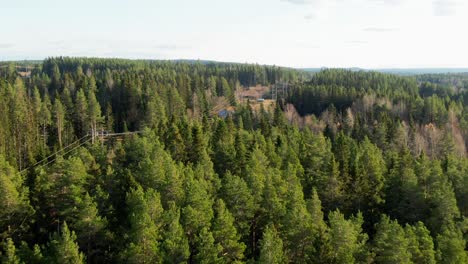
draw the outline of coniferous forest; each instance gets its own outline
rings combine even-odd
[[[0,64],[0,258],[2,263],[454,263],[468,263],[467,247],[468,233],[468,74],[436,74],[401,76],[376,72],[326,69],[314,74],[283,67],[194,61],[156,61],[57,57],[38,62]],[[272,105],[260,104],[254,100],[239,100],[240,91],[255,86],[273,87],[279,83],[288,83],[288,88]]]

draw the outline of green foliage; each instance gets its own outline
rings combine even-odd
[[[437,236],[436,240],[437,248],[437,260],[441,263],[466,263],[468,260],[468,255],[466,249],[466,240],[462,237],[462,233],[457,227],[452,224],[447,225],[449,226],[444,226],[441,233]]]
[[[61,227],[61,232],[55,233],[51,236],[50,240],[47,245],[47,250],[46,263],[67,263],[72,264],[85,263],[85,257],[83,253],[79,251],[78,244],[75,242],[76,238],[75,232],[69,230],[66,221]]]
[[[160,231],[162,212],[162,207],[159,200],[159,194],[150,189],[146,193],[140,188],[138,188],[129,192],[127,196],[127,204],[130,211],[129,214],[129,222],[130,226],[127,250],[124,253],[125,262],[130,263],[157,263],[161,262],[160,247],[158,240],[160,236]]]
[[[195,258],[197,261],[197,263],[206,264],[215,264],[224,263],[224,259],[221,257],[223,248],[219,243],[216,243],[212,233],[206,228],[203,228],[200,232],[197,241],[197,246],[198,252]]]
[[[331,254],[331,260],[335,263],[356,263],[364,255],[366,248],[367,234],[363,233],[362,226],[364,220],[361,214],[348,220],[345,219],[343,214],[338,210],[330,213],[328,217],[330,226],[329,234],[330,238]]]
[[[306,207],[306,203],[303,197],[302,189],[300,183],[294,175],[290,175],[286,204],[286,213],[282,221],[284,236],[284,242],[288,257],[293,262],[301,262],[307,259],[310,259],[315,250],[314,247],[314,240],[318,237],[313,226],[312,218]]]
[[[33,263],[79,263],[85,260],[90,263],[376,263],[466,263],[466,221],[468,209],[468,164],[466,154],[468,130],[466,99],[467,77],[462,74],[407,77],[371,72],[330,69],[311,74],[292,69],[245,64],[78,58],[60,57],[35,63],[30,78],[24,79],[16,73],[12,63],[0,68],[0,231],[2,261]],[[242,101],[237,97],[251,86],[270,86],[280,81],[289,83],[289,93],[273,104]],[[112,132],[139,132],[133,135],[99,138],[82,137],[102,130]],[[216,115],[222,108],[234,112],[227,117]]]
[[[396,220],[391,220],[387,215],[383,215],[380,222],[376,226],[377,233],[374,238],[373,245],[373,251],[375,255],[375,261],[378,263],[411,263],[411,253],[408,247],[409,243],[404,230],[398,223]]]
[[[241,177],[236,176],[229,173],[224,176],[221,192],[224,201],[225,201],[228,208],[230,212],[232,212],[237,230],[239,230],[241,234],[249,234],[250,224],[254,217],[256,210],[257,210],[256,205],[254,202],[254,198],[252,194],[245,181]]]
[[[418,222],[415,226],[406,225],[405,230],[406,235],[408,240],[409,251],[411,254],[411,261],[414,263],[436,263],[435,256],[434,243],[429,231],[422,222]]]
[[[29,219],[34,212],[29,203],[28,198],[28,190],[24,185],[23,179],[17,171],[5,161],[4,157],[0,154],[0,233],[0,237],[4,239],[16,233],[24,232],[27,227],[27,225],[30,221]]]
[[[26,242],[23,241],[18,251],[18,256],[19,254],[21,261],[22,259],[25,263],[38,264],[43,263],[44,261],[44,257],[40,248],[39,245],[35,244],[32,249],[29,248]]]
[[[286,256],[285,256],[283,248],[283,243],[276,230],[273,226],[268,226],[263,233],[263,237],[260,243],[260,252],[259,263],[270,264],[279,264],[287,262]]]
[[[165,219],[166,225],[163,231],[163,235],[164,239],[162,244],[164,263],[186,263],[187,260],[190,254],[188,240],[181,225],[179,221],[180,217],[180,212],[175,206],[175,204],[171,204],[171,206],[166,213]]]
[[[2,256],[0,255],[2,262],[1,260],[2,263],[11,264],[17,264],[21,263],[16,253],[16,249],[14,244],[11,238],[7,238],[5,242],[3,244],[4,252],[4,256]]]
[[[192,174],[193,172],[189,170],[187,172],[186,179],[184,185],[186,195],[186,199],[184,205],[182,209],[182,220],[185,230],[185,232],[189,238],[192,243],[195,239],[196,235],[205,227],[209,228],[211,225],[211,221],[213,217],[213,211],[212,207],[213,201],[209,196],[207,191],[204,187],[198,180],[194,179]]]
[[[428,202],[430,209],[430,216],[428,220],[428,226],[435,231],[439,231],[441,227],[450,224],[453,220],[461,214],[456,204],[456,200],[452,185],[448,180],[446,174],[443,173],[439,162],[436,161],[431,163],[431,172],[428,180],[429,184],[428,187],[430,191],[428,198]]]
[[[234,225],[234,219],[224,204],[223,200],[220,199],[216,201],[214,206],[215,216],[213,220],[213,236],[216,242],[222,246],[221,256],[227,263],[231,263],[244,258],[243,252],[244,252],[246,246],[241,242],[238,242],[240,238]]]
[[[385,164],[380,150],[366,138],[360,146],[356,161],[356,170],[355,195],[355,200],[358,204],[358,208],[372,208],[375,206],[384,202],[382,190],[384,186],[384,179]]]

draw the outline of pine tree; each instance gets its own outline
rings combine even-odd
[[[247,169],[245,177],[245,180],[252,193],[254,197],[254,203],[259,204],[262,199],[261,195],[262,195],[265,182],[265,178],[268,173],[269,160],[262,151],[257,147],[252,151],[250,159],[247,165]]]
[[[72,227],[75,223],[79,212],[77,210],[81,205],[81,200],[85,194],[85,183],[89,177],[86,166],[80,158],[73,157],[65,161],[59,157],[53,166],[46,171],[40,170],[34,182],[35,189],[33,193],[33,199],[38,210],[43,212],[42,221],[51,228],[56,228],[57,224],[67,221]]]
[[[235,154],[234,139],[232,135],[232,131],[229,131],[227,125],[225,121],[220,119],[217,124],[216,128],[212,137],[212,147],[213,151],[212,158],[214,165],[215,170],[218,174],[222,176],[228,169],[235,168],[234,164]]]
[[[319,192],[322,197],[324,196],[327,183],[330,176],[329,173],[331,157],[330,143],[322,134],[318,135],[313,134],[311,130],[306,130],[302,135],[302,137],[299,143],[299,158],[304,170],[304,179],[302,183],[304,191],[305,197],[309,199],[313,186],[317,187]]]
[[[205,227],[201,230],[199,235],[197,239],[197,246],[198,252],[195,258],[197,263],[204,264],[220,264],[225,262],[221,256],[223,249],[219,243],[216,243],[212,233]]]
[[[286,184],[279,174],[275,173],[266,175],[264,192],[263,193],[263,199],[261,204],[260,209],[262,213],[263,222],[266,224],[279,224],[280,220],[285,216],[286,212],[286,206],[284,198],[285,194],[287,190]]]
[[[325,223],[324,220],[324,214],[323,214],[321,202],[315,188],[313,188],[312,192],[312,196],[310,200],[307,201],[307,208],[311,216],[312,220],[313,226],[317,233],[321,232],[325,232],[327,228]]]
[[[105,128],[106,130],[111,132],[115,130],[114,129],[115,122],[112,110],[112,106],[109,104],[107,104],[105,115]]]
[[[230,212],[226,208],[222,199],[218,199],[214,206],[215,216],[213,222],[213,236],[217,244],[218,242],[223,248],[221,255],[224,260],[229,263],[239,260],[242,260],[244,256],[243,253],[246,247],[242,242],[239,242],[239,238],[240,238],[234,225],[234,219]]]
[[[458,263],[467,263],[468,259],[468,254],[465,249],[466,249],[466,241],[463,237],[462,232],[452,222],[442,228],[442,232],[436,236],[437,252],[437,258],[438,262],[443,263],[453,264]]]
[[[177,118],[182,117],[185,113],[186,106],[177,89],[169,89],[168,92],[168,99],[167,104],[168,108],[167,112],[169,117],[172,117]]]
[[[1,262],[5,264],[19,264],[21,263],[19,258],[16,253],[16,249],[14,243],[11,238],[6,238],[8,239],[4,242],[2,243],[4,244],[3,246],[5,253],[3,257],[0,253],[0,256]]]
[[[75,115],[75,126],[76,130],[78,133],[79,137],[81,137],[85,135],[89,132],[88,129],[88,119],[89,121],[88,114],[88,104],[87,99],[83,90],[84,89],[80,89],[77,93],[76,95],[74,111]]]
[[[128,263],[160,263],[161,261],[158,239],[159,239],[159,233],[158,222],[154,221],[160,216],[152,214],[156,211],[151,209],[154,204],[158,204],[158,201],[151,201],[141,188],[138,188],[128,193],[127,198],[127,205],[130,211],[128,216],[130,225],[129,236],[129,243],[124,254],[125,260]]]
[[[431,163],[431,173],[428,179],[430,192],[428,195],[428,202],[430,209],[430,218],[427,220],[428,226],[432,231],[438,232],[442,226],[452,223],[460,214],[457,204],[456,198],[451,183],[447,180],[447,175],[442,172],[440,162],[436,160]]]
[[[373,245],[374,243],[373,251],[375,254],[375,261],[378,263],[411,263],[411,254],[408,249],[408,241],[405,235],[404,229],[400,226],[396,220],[391,220],[387,215],[383,215],[380,222],[376,226],[377,233],[375,234]]]
[[[416,170],[416,174],[418,178],[418,184],[421,190],[424,199],[428,199],[431,191],[430,188],[430,178],[431,170],[430,161],[426,155],[422,154],[418,159],[417,161]]]
[[[51,108],[51,104],[50,99],[47,93],[44,96],[43,102],[41,106],[41,111],[40,109],[39,117],[42,129],[43,147],[44,150],[48,149],[47,148],[47,142],[48,136],[47,132],[48,128],[51,123],[52,117],[50,110]]]
[[[386,186],[386,203],[387,211],[393,216],[403,222],[408,222],[413,223],[423,218],[426,211],[423,195],[418,185],[418,179],[414,170],[414,161],[408,149],[404,148],[399,154],[395,153],[395,155],[392,159],[393,164],[388,176]]]
[[[445,171],[449,180],[452,184],[455,194],[458,206],[460,210],[461,215],[468,215],[468,177],[465,176],[468,174],[468,164],[465,157],[458,157],[453,154],[449,154],[444,163]]]
[[[207,146],[202,129],[198,124],[195,124],[192,128],[192,140],[190,148],[187,150],[188,154],[188,160],[193,163],[198,164],[201,160],[209,158],[208,157],[208,155],[206,151]]]
[[[211,221],[213,217],[213,211],[212,206],[213,202],[204,186],[197,180],[193,179],[193,172],[187,170],[184,185],[186,196],[184,206],[182,209],[182,222],[186,233],[189,238],[190,243],[193,244],[198,233],[205,227],[209,228],[211,225]]]
[[[326,172],[328,174],[327,177],[326,182],[324,182],[323,186],[316,186],[321,190],[321,195],[325,208],[328,209],[327,211],[338,208],[343,203],[344,187],[345,182],[340,178],[339,163],[335,159],[334,155],[331,153],[329,161],[327,165],[328,168]]]
[[[362,229],[363,219],[361,214],[348,220],[345,219],[343,214],[338,209],[337,211],[331,212],[328,217],[329,218],[330,230],[329,232],[331,249],[331,260],[335,263],[354,263],[358,262],[359,257],[362,256],[365,250],[365,244],[367,240],[367,234],[363,233]]]
[[[260,252],[259,263],[266,264],[277,264],[288,263],[283,249],[283,243],[279,235],[274,226],[267,226],[263,233],[263,237],[260,243]]]
[[[26,242],[22,241],[21,245],[18,251],[18,254],[21,260],[29,264],[39,264],[44,263],[44,257],[41,251],[41,247],[39,245],[35,244],[32,249],[29,248]]]
[[[97,205],[87,192],[79,206],[76,223],[73,226],[77,233],[77,240],[80,247],[85,252],[88,259],[92,261],[99,257],[104,255],[105,248],[103,249],[105,242],[108,238],[106,235],[107,220],[99,215]]]
[[[416,225],[412,226],[407,224],[405,230],[406,236],[408,240],[408,249],[411,254],[411,261],[414,263],[421,264],[425,263],[430,264],[436,264],[435,255],[434,244],[431,236],[429,231],[422,222],[418,222]]]
[[[313,226],[312,218],[307,209],[301,186],[297,178],[294,174],[289,174],[288,185],[289,183],[286,204],[286,212],[282,221],[283,226],[282,231],[284,240],[283,240],[288,257],[289,260],[296,263],[301,263],[306,262],[316,253],[314,247],[314,240],[318,237]]]
[[[250,226],[257,208],[254,202],[254,198],[252,194],[245,181],[239,177],[231,174],[227,173],[224,177],[221,191],[223,200],[226,201],[226,204],[229,210],[233,215],[235,220],[235,224],[237,229],[242,236],[246,236],[249,234]]]
[[[164,104],[161,100],[160,96],[158,94],[150,93],[150,94],[146,96],[148,97],[146,107],[145,121],[145,125],[150,128],[158,128],[161,124],[165,124],[167,122],[167,118],[166,109],[164,109]]]
[[[101,113],[101,108],[93,90],[88,91],[88,96],[87,100],[88,104],[87,115],[88,119],[88,123],[90,126],[91,134],[94,141],[94,138],[97,134],[99,125],[102,120]]]
[[[346,136],[344,133],[340,132],[337,136],[333,146],[334,155],[339,165],[339,169],[340,175],[339,180],[342,184],[343,190],[343,196],[342,202],[347,208],[351,207],[350,201],[354,200],[350,197],[354,190],[353,183],[354,169],[356,154],[358,148],[356,143],[350,136]]]
[[[170,121],[171,125],[166,136],[165,145],[166,143],[166,148],[169,152],[174,160],[179,161],[185,161],[187,152],[186,154],[185,150],[186,148],[185,143],[179,128],[175,123],[176,122],[171,122]]]
[[[76,240],[76,236],[74,232],[69,230],[65,221],[59,233],[54,233],[52,236],[50,241],[47,245],[47,253],[46,262],[51,263],[64,264],[62,263],[71,264],[85,263],[85,258],[84,254],[79,251],[78,244],[74,241]]]
[[[0,154],[0,231],[0,238],[4,239],[10,236],[13,231],[19,233],[25,230],[30,220],[28,219],[34,212],[33,208],[29,205],[28,196],[28,190],[23,185],[23,180],[20,174],[16,172],[16,170],[5,161],[4,157]]]
[[[356,160],[356,179],[352,186],[354,187],[353,194],[353,198],[356,208],[365,212],[368,213],[375,211],[376,207],[384,202],[384,195],[383,191],[384,185],[384,180],[385,164],[382,155],[381,150],[379,149],[366,138],[360,147]]]
[[[273,115],[273,125],[276,127],[281,129],[285,127],[287,122],[285,117],[284,114],[283,110],[282,110],[280,105],[277,100]]]
[[[245,174],[248,159],[247,155],[248,155],[244,137],[245,137],[243,132],[240,128],[236,133],[234,141],[236,155],[235,156],[235,166],[231,172],[237,175],[241,175]]]
[[[33,96],[32,100],[33,106],[33,111],[35,118],[37,130],[36,141],[39,142],[40,142],[41,133],[40,129],[42,124],[41,121],[40,115],[41,113],[42,103],[42,99],[38,88],[36,85],[33,89]]]
[[[59,98],[57,97],[54,102],[54,112],[55,126],[57,130],[57,137],[60,149],[61,147],[62,149],[63,141],[63,132],[65,125],[65,112],[62,104]]]
[[[162,245],[164,262],[167,263],[186,263],[190,254],[188,240],[181,225],[179,221],[180,217],[180,212],[173,202],[170,207],[166,213],[165,219],[166,227],[164,228]]]

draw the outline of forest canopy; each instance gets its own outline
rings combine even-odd
[[[468,118],[467,99],[468,78],[466,74],[435,74],[408,76],[341,69],[324,69],[316,73],[275,66],[191,61],[160,61],[57,57],[38,62],[0,64],[0,258],[2,263],[467,263],[468,215]],[[270,89],[265,97],[273,97],[272,88],[279,84],[289,87],[270,105],[242,99],[242,91],[258,85]]]

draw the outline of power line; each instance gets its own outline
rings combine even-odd
[[[63,156],[78,148],[82,146],[93,139],[90,134],[86,134],[86,135],[63,148],[57,151],[45,158],[39,161],[25,169],[21,170],[20,173],[27,171],[32,168],[45,166],[53,162],[57,159],[57,155],[69,148],[72,147],[70,150],[65,151],[62,155]],[[100,132],[96,133],[95,137],[105,138],[108,137],[120,136],[145,133],[144,132],[146,131],[133,131],[129,132],[113,133],[108,133]],[[55,157],[54,158],[44,164],[40,165],[39,164],[51,158],[51,157]],[[89,138],[82,142],[81,141],[87,137],[89,137]],[[76,143],[80,144],[76,145]]]
[[[65,147],[44,158],[42,160],[38,161],[32,165],[27,168],[24,169],[19,172],[22,173],[28,170],[29,168],[34,167],[41,163],[58,154],[63,151],[72,146],[76,143],[81,141],[83,139],[91,135],[87,134],[86,135],[79,139],[71,143]]]
[[[64,153],[63,152],[63,156],[78,148],[79,147],[80,147],[91,140],[93,139],[91,138],[90,138],[86,140],[80,144],[68,151]],[[53,162],[58,158],[56,156],[55,158],[44,164],[42,165],[37,166],[39,167],[45,166]]]

